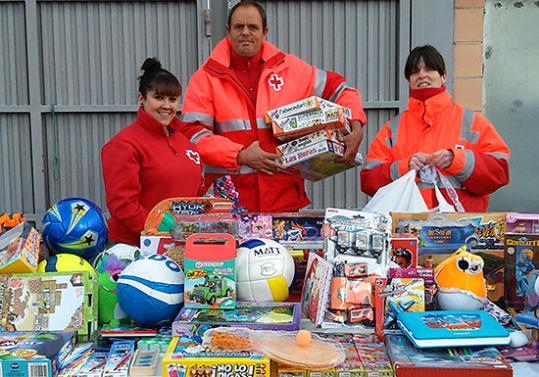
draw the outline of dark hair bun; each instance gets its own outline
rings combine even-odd
[[[161,69],[162,67],[161,63],[156,57],[152,57],[146,59],[141,67],[141,71],[142,70],[146,73],[155,70]]]

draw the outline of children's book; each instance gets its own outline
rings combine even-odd
[[[509,332],[492,317],[487,312],[477,310],[475,311],[450,311],[404,312],[399,313],[397,322],[399,327],[416,347],[420,348],[443,347],[478,346],[491,345],[507,345],[510,341],[510,337]]]
[[[301,301],[302,313],[313,322],[317,326],[322,324],[324,312],[328,303],[330,285],[333,269],[333,265],[320,257],[314,253],[310,253],[308,261]]]

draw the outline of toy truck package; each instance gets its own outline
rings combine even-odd
[[[0,376],[5,377],[32,377],[36,376],[43,377],[54,376],[73,350],[76,339],[76,332],[45,332],[23,333],[13,332],[11,333],[2,333],[2,342],[0,346]]]
[[[185,262],[184,297],[185,307],[192,308],[234,309],[236,305],[236,275],[235,271],[236,241],[232,235],[224,233],[195,233],[186,239]]]
[[[317,181],[337,174],[362,164],[363,160],[361,154],[357,153],[355,163],[352,165],[336,161],[343,156],[345,151],[345,144],[337,140],[334,133],[323,130],[302,137],[277,147],[282,156],[280,157],[279,162],[286,167],[288,172],[299,175],[308,180],[313,181]]]

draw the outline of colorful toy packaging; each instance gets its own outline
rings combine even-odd
[[[496,302],[502,300],[504,295],[504,262],[505,222],[505,213],[413,213],[392,213],[393,225],[393,233],[409,233],[418,237],[418,264],[423,267],[432,268],[448,257],[464,244],[469,251],[480,256],[484,262],[483,272],[486,279],[489,299]]]
[[[0,348],[0,371],[2,377],[23,377],[46,376],[54,376],[62,366],[64,362],[73,350],[76,340],[76,333],[72,332],[44,332],[22,333],[15,332],[11,333],[2,333]]]
[[[513,373],[510,365],[496,348],[491,347],[487,348],[471,347],[459,348],[450,348],[444,347],[418,351],[405,336],[389,334],[385,336],[386,346],[397,377],[447,377],[451,376],[468,377],[511,377]]]
[[[238,302],[236,308],[231,310],[199,309],[183,308],[178,315],[172,326],[172,334],[177,335],[185,334],[193,325],[208,326],[219,326],[242,327],[253,329],[278,330],[284,330],[288,331],[299,330],[301,314],[300,303],[250,303]]]
[[[539,268],[539,215],[529,214],[507,213],[507,227],[508,231],[505,238],[505,292],[507,303],[511,306],[522,309],[526,300],[528,288],[528,282],[531,275],[532,271]]]
[[[393,234],[391,241],[390,258],[392,262],[396,264],[401,268],[413,268],[417,267],[418,263],[418,248],[419,240],[417,237],[410,234]]]
[[[250,351],[251,345],[249,339],[242,336],[228,333],[218,337],[212,337],[211,343],[202,343],[202,339],[194,337],[190,334],[185,334],[179,337],[174,336],[162,362],[162,377],[171,377],[200,376],[223,377],[270,377],[270,363],[269,359],[260,354]]]
[[[4,297],[0,305],[0,310],[2,318],[2,331],[77,331],[78,336],[89,338],[96,329],[98,315],[97,294],[98,284],[86,271],[75,272],[42,273],[11,275],[0,275],[0,297]]]
[[[347,134],[350,127],[348,121],[351,115],[350,110],[331,102],[318,97],[311,97],[268,111],[265,118],[267,123],[271,123],[274,136],[283,141],[289,140],[295,138],[323,129],[338,129]]]
[[[324,221],[324,212],[318,211],[313,212],[291,213],[278,213],[272,215],[272,221],[273,239],[284,245],[291,245],[298,249],[302,247],[306,244],[316,244],[314,248],[322,248],[323,237],[322,236],[322,229]]]
[[[29,223],[25,222],[12,228],[0,236],[0,273],[3,274],[17,273],[36,272],[39,256],[41,236]]]
[[[104,366],[103,377],[128,377],[129,366],[135,350],[135,340],[127,340],[125,341],[116,341],[112,343],[106,362]]]
[[[361,154],[357,153],[354,165],[336,161],[344,155],[345,147],[344,143],[336,139],[334,131],[321,130],[281,145],[277,147],[277,152],[282,155],[278,161],[286,167],[288,172],[301,176],[305,179],[312,181],[318,181],[337,174],[360,165],[364,162]]]
[[[186,242],[185,261],[184,300],[186,308],[197,308],[234,309],[236,305],[236,272],[235,268],[236,252],[236,241],[232,235],[224,233],[196,233],[188,237]]]

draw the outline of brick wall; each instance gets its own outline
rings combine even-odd
[[[455,101],[465,107],[478,111],[482,111],[483,85],[483,26],[484,0],[455,0],[454,58],[454,70],[453,74],[454,82],[454,88],[453,92]]]

